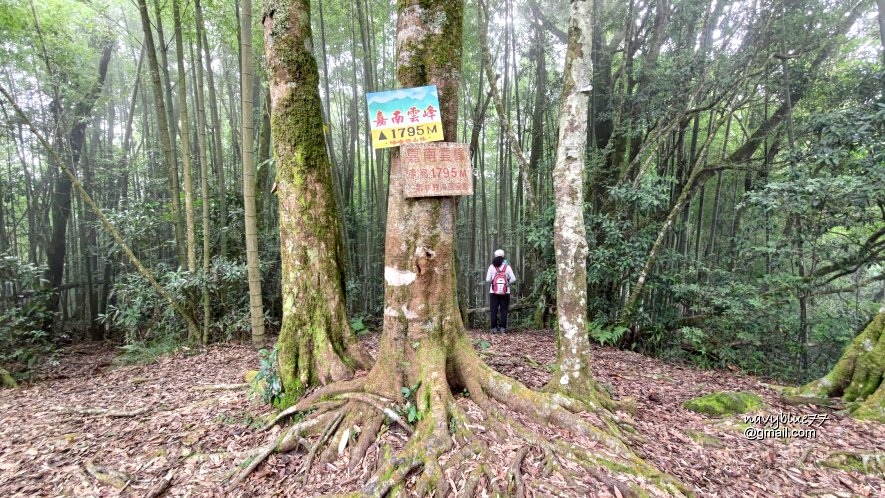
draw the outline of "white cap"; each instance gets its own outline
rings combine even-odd
[[[499,249],[494,252],[494,256],[497,257],[504,257],[505,255],[504,251],[501,249]]]

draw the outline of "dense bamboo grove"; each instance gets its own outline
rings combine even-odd
[[[587,328],[590,339],[717,367],[732,366],[794,380],[809,380],[825,373],[883,303],[885,232],[882,82],[882,2],[821,0],[725,2],[631,0],[627,2],[597,1],[592,4],[591,84],[577,90],[588,98],[581,203],[586,242]],[[251,318],[246,251],[254,243],[260,258],[261,299],[253,286],[252,310],[264,309],[268,330],[277,331],[282,320],[279,196],[265,43],[262,33],[269,5],[252,5],[251,30],[242,28],[244,2],[143,0],[136,2],[0,1],[0,83],[27,118],[18,115],[7,99],[0,103],[0,226],[4,367],[22,372],[39,350],[72,341],[109,338],[140,346],[184,340],[185,321],[155,295],[37,137],[43,135],[142,262],[201,328],[189,335],[207,342],[246,338],[257,325]],[[554,327],[557,305],[554,213],[560,198],[554,175],[560,131],[568,14],[566,1],[510,0],[492,4],[465,2],[456,132],[445,140],[470,143],[476,194],[457,203],[457,298],[467,324],[483,328],[488,297],[482,280],[494,249],[504,248],[517,275],[512,322],[525,327]],[[341,265],[347,308],[355,331],[380,325],[384,307],[384,253],[391,154],[370,148],[365,93],[396,87],[396,5],[387,1],[311,1],[313,54],[317,63],[322,122],[342,240]],[[243,202],[254,195],[254,210]]]

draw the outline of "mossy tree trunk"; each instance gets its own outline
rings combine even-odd
[[[875,420],[885,423],[885,354],[885,306],[855,339],[850,343],[837,363],[826,376],[796,389],[793,394],[810,397],[841,397],[850,404],[849,409],[856,418]]]
[[[342,267],[343,249],[333,191],[331,164],[326,153],[324,137],[317,65],[312,52],[309,0],[279,0],[265,3],[263,21],[271,103],[271,131],[273,136],[279,201],[282,273],[283,319],[278,344],[279,369],[288,401],[297,399],[308,386],[325,384],[351,377],[357,368],[368,368],[371,360],[358,344],[351,330],[345,308]]]

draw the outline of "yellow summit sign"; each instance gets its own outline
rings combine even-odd
[[[373,148],[378,149],[398,146],[402,144],[440,141],[444,139],[436,85],[427,86],[372,93],[366,94]]]

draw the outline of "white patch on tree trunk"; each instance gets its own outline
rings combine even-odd
[[[385,267],[385,280],[389,286],[397,286],[408,285],[415,281],[417,276],[414,272],[408,271],[403,271],[390,267]]]
[[[417,313],[410,311],[405,304],[402,308],[402,312],[405,317],[409,320],[413,320],[419,318],[419,316]]]
[[[420,316],[418,314],[408,309],[407,306],[403,305],[401,311],[389,306],[384,308],[384,315],[386,316],[397,317],[404,316],[406,319],[411,320],[418,318]]]

